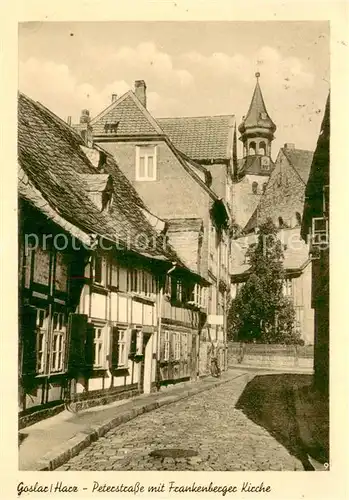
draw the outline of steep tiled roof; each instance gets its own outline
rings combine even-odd
[[[272,133],[276,130],[276,126],[268,115],[258,80],[260,74],[256,73],[257,80],[255,88],[248,112],[239,126],[239,132],[244,133],[246,129],[255,127],[267,129]]]
[[[232,143],[233,135],[234,115],[223,115],[219,116],[183,117],[173,118],[158,118],[157,120],[160,126],[169,137],[177,149],[192,159],[199,161],[209,161],[226,160],[232,158]]]
[[[163,132],[155,120],[142,105],[138,99],[132,91],[129,91],[113,103],[101,113],[94,118],[91,122],[94,136],[102,136],[109,135],[114,137],[125,136],[154,135],[163,135]]]
[[[291,164],[299,175],[302,181],[306,184],[308,180],[314,152],[307,150],[282,148],[285,155]]]
[[[119,169],[111,157],[106,162],[113,165],[113,178],[116,182],[114,201],[111,211],[101,211],[89,200],[81,174],[92,174],[97,172],[80,147],[82,143],[81,138],[66,124],[43,106],[20,93],[18,111],[18,151],[19,163],[37,193],[41,195],[41,201],[22,186],[18,193],[40,210],[45,203],[62,220],[88,234],[95,233],[122,245],[128,244],[128,248],[141,255],[163,259],[172,259],[177,256],[170,246],[166,251],[159,240],[155,249],[149,244],[147,250],[140,251],[136,244],[138,235],[142,234],[149,238],[158,236],[137,204],[138,195]]]
[[[169,242],[173,245],[187,267],[197,273],[199,269],[199,264],[198,260],[199,254],[199,236],[203,229],[203,223],[202,219],[196,218],[182,218],[178,219],[167,219]]]

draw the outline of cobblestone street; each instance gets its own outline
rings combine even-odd
[[[92,470],[96,471],[111,470],[207,470],[211,471],[264,470],[303,470],[301,462],[294,457],[265,430],[248,419],[241,411],[234,408],[237,401],[246,384],[246,380],[243,376],[219,387],[140,416],[131,421],[112,430],[57,470]],[[149,455],[153,450],[170,449],[194,450],[198,454],[189,458],[155,458]]]

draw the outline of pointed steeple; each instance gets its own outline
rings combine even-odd
[[[266,133],[270,135],[270,140],[272,140],[276,127],[271,119],[268,114],[260,87],[259,82],[260,73],[258,71],[255,75],[257,80],[250,106],[247,115],[244,117],[242,122],[239,126],[239,130],[242,135],[247,134],[250,130],[255,129],[260,129],[264,134]]]

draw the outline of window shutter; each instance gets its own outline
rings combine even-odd
[[[87,323],[86,328],[85,353],[84,351],[85,357],[85,366],[85,370],[90,371],[94,370],[93,369],[95,358],[95,350],[94,343],[95,329],[93,324],[91,323]]]
[[[166,332],[162,331],[160,337],[160,360],[165,360],[165,333]]]
[[[22,362],[20,367],[22,375],[26,376],[31,375],[35,375],[36,371],[36,320],[37,312],[36,308],[28,305],[22,307],[20,314],[20,333],[22,345]]]
[[[86,339],[87,319],[88,319],[87,315],[71,313],[69,316],[68,325],[68,335],[69,337],[67,343],[67,357],[66,355],[68,372],[74,375],[78,374],[83,368],[85,361],[85,355],[84,348]]]
[[[120,333],[118,328],[114,326],[113,328],[112,326],[111,337],[111,352],[109,357],[110,363],[110,369],[114,369],[117,368],[118,364],[119,350],[119,337]]]
[[[175,359],[175,344],[176,336],[174,332],[170,332],[170,361],[171,361]]]
[[[132,355],[136,355],[137,351],[137,330],[135,329],[134,328],[131,332],[131,337],[130,354]]]

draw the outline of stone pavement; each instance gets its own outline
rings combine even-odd
[[[20,430],[19,461],[19,470],[52,470],[58,467],[102,436],[111,429],[136,417],[136,416],[201,392],[225,383],[236,378],[241,378],[244,386],[254,376],[239,370],[230,370],[223,373],[220,379],[208,377],[197,382],[189,382],[163,389],[159,392],[130,399],[116,402],[110,405],[98,407],[76,413],[65,411],[57,415]]]
[[[251,376],[245,375],[233,379],[225,384],[140,416],[111,430],[97,441],[70,460],[57,470],[91,470],[95,471],[128,470],[229,471],[304,470],[300,461],[294,457],[262,427],[252,422],[242,411],[234,407],[246,386],[246,382]],[[170,456],[161,458],[150,456],[153,451],[167,449],[182,449],[182,454],[178,451]],[[190,458],[183,457],[183,450],[191,450],[198,453]]]

